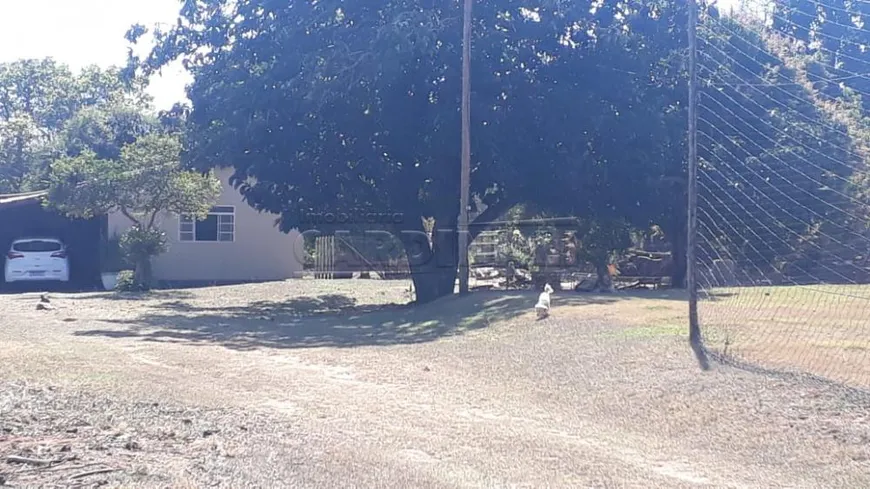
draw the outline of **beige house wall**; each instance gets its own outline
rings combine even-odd
[[[180,241],[179,217],[171,214],[161,216],[160,225],[166,232],[169,246],[168,251],[153,261],[154,278],[162,281],[223,282],[279,280],[290,278],[302,270],[301,258],[303,250],[301,234],[294,230],[286,234],[279,231],[275,223],[277,216],[269,213],[260,213],[244,201],[240,193],[228,183],[233,169],[222,169],[215,171],[225,187],[215,206],[234,206],[235,235],[233,242],[200,242]],[[119,213],[113,213],[108,216],[109,234],[120,233],[132,226],[131,221]]]

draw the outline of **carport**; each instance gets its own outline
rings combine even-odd
[[[26,236],[54,237],[63,240],[68,247],[70,266],[70,287],[77,289],[92,289],[100,287],[100,245],[108,220],[104,217],[89,219],[72,219],[43,207],[42,202],[46,192],[31,192],[19,194],[0,194],[0,250],[5,265],[5,254],[14,239]],[[3,276],[0,272],[0,288],[6,288]]]

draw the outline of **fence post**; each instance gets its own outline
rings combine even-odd
[[[458,217],[459,279],[459,294],[465,294],[469,292],[469,262],[468,258],[469,236],[469,228],[470,156],[471,152],[470,131],[471,122],[470,115],[471,72],[470,65],[472,33],[472,0],[465,0],[463,5],[462,70],[461,118],[462,122],[461,133],[461,162],[460,185],[460,212]]]
[[[687,218],[687,248],[686,252],[687,266],[687,285],[689,296],[689,336],[690,344],[702,369],[709,369],[709,364],[702,343],[698,314],[698,293],[696,264],[697,228],[697,184],[698,162],[697,139],[698,80],[697,67],[697,34],[698,12],[697,0],[688,0],[688,42],[689,46],[688,119],[688,126],[687,143],[688,147]]]

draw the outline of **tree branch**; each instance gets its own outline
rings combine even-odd
[[[156,218],[158,214],[159,210],[154,210],[156,211],[153,211],[148,223],[147,229],[152,229],[154,225]]]
[[[141,223],[137,219],[132,216],[125,206],[121,206],[120,209],[121,213],[137,226],[141,227]]]
[[[473,241],[480,233],[488,229],[489,227],[488,223],[496,219],[516,204],[516,202],[504,200],[489,206],[470,223],[469,228],[469,243]]]

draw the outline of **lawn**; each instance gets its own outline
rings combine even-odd
[[[0,449],[0,480],[12,486],[203,487],[355,487],[378,488],[580,487],[675,488],[718,487],[870,487],[870,405],[836,386],[759,374],[721,364],[701,373],[687,345],[685,295],[668,291],[598,296],[566,292],[554,294],[551,318],[534,320],[535,293],[486,291],[411,308],[406,282],[366,280],[295,280],[277,283],[161,291],[135,297],[104,293],[51,295],[50,310],[37,310],[38,294],[0,295]]]

